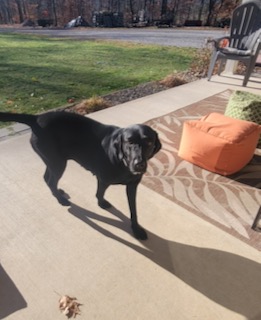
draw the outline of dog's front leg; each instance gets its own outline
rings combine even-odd
[[[112,206],[108,201],[104,199],[104,195],[106,190],[109,186],[110,185],[105,183],[99,179],[97,179],[98,181],[98,185],[96,195],[97,201],[98,199],[98,204],[101,208],[106,209],[110,208]]]
[[[137,239],[142,240],[146,240],[147,238],[147,234],[145,230],[138,224],[137,216],[136,203],[136,197],[138,184],[139,182],[135,183],[132,183],[127,185],[127,194],[128,200],[131,216],[131,224],[134,235]]]

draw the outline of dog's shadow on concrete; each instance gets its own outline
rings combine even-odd
[[[72,204],[69,210],[70,213],[107,237],[119,242],[127,246],[180,279],[193,288],[220,305],[246,317],[249,320],[256,320],[261,319],[261,305],[260,301],[261,289],[261,264],[238,255],[223,251],[213,249],[201,248],[164,239],[155,234],[147,231],[148,235],[148,240],[142,242],[142,246],[126,240],[114,234],[110,231],[98,225],[95,221],[100,221],[109,225],[120,229],[131,234],[130,221],[123,213],[113,207],[108,211],[114,215],[117,219],[105,217]]]

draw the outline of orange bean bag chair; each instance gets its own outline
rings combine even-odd
[[[192,163],[210,171],[223,175],[230,175],[242,169],[252,158],[260,136],[261,130],[261,126],[252,122],[236,119],[217,113],[212,113],[198,120],[185,121],[184,125],[178,155],[182,158]]]

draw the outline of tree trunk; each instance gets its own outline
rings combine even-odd
[[[8,0],[2,0],[0,3],[0,17],[2,21],[2,23],[7,24],[11,24],[13,23],[10,5],[9,6]]]
[[[80,16],[84,16],[84,4],[83,2],[85,1],[81,0],[78,0],[77,3],[77,7],[78,15]]]
[[[54,0],[52,0],[52,7],[54,18],[54,25],[57,26],[58,24],[57,18],[57,14],[56,1]]]
[[[213,11],[216,0],[209,0],[208,14],[207,19],[206,25],[209,26],[211,25],[213,16]]]
[[[166,14],[167,10],[167,4],[168,0],[162,0],[161,11],[161,16],[164,16]]]
[[[181,0],[176,0],[175,3],[173,11],[173,23],[175,26],[178,22],[178,19],[177,18],[179,9],[180,1]]]
[[[202,13],[204,8],[205,2],[205,0],[201,0],[200,8],[199,9],[198,20],[202,20]]]
[[[131,0],[129,0],[129,4],[130,10],[132,16],[132,20],[134,15],[133,1]]]
[[[24,20],[24,16],[22,6],[20,0],[15,0],[17,6],[19,18],[19,22],[22,23]]]

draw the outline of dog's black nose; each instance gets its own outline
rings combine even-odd
[[[135,161],[134,163],[134,167],[136,171],[140,172],[144,172],[146,169],[146,162],[142,161],[141,162]]]

